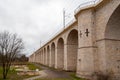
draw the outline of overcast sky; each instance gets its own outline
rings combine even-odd
[[[60,30],[63,29],[63,9],[64,7],[66,11],[66,15],[70,15],[68,14],[71,13],[70,16],[72,18],[67,18],[66,16],[66,21],[68,21],[72,19],[73,13],[75,8],[82,3],[89,1],[92,1],[90,0],[0,0],[0,32],[5,30],[13,33],[17,33],[23,40],[25,44],[25,49],[24,53],[27,55],[29,55],[31,54],[40,47],[40,40],[42,45],[47,41],[56,33]]]

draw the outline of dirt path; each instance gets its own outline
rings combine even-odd
[[[41,68],[42,70],[41,69],[40,74],[42,75],[33,77],[26,79],[23,80],[34,80],[40,78],[69,78],[67,79],[71,78],[70,73],[64,71],[56,70],[43,66],[39,64],[33,64]]]
[[[46,76],[43,77],[47,78],[70,78],[71,77],[68,72],[57,70],[51,69],[47,67],[37,64],[34,65],[41,67],[39,68],[42,68],[42,70],[45,74],[46,72]]]

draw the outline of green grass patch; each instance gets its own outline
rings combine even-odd
[[[14,70],[18,68],[12,67],[11,68],[8,73],[7,79],[4,79],[7,80],[23,80],[27,78],[33,77],[34,76],[24,75],[17,75],[17,71]],[[23,65],[27,65],[28,66],[30,70],[34,70],[38,69],[41,70],[41,68],[36,66],[37,65],[35,65],[31,63],[27,63]],[[0,67],[0,80],[4,80],[3,77],[2,72],[3,72],[2,67],[1,65]]]
[[[85,80],[87,79],[80,78],[75,75],[75,73],[71,73],[70,75],[72,78],[72,80]]]
[[[41,68],[37,66],[36,65],[31,63],[27,63],[27,67],[28,66],[30,70],[34,70],[38,69],[41,70]]]
[[[73,79],[61,78],[53,78],[49,79],[47,78],[43,78],[41,79],[34,79],[37,80],[71,80]]]
[[[52,78],[50,79],[46,78],[43,78],[39,79],[35,79],[38,80],[86,80],[84,79],[76,78],[78,79],[74,78]]]
[[[8,74],[7,79],[3,79],[2,71],[3,72],[1,65],[0,67],[0,80],[22,80],[33,76],[24,75],[24,76],[17,75],[17,71],[16,73],[15,69],[9,70]]]

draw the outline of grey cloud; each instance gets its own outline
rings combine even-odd
[[[71,6],[70,9],[71,10],[75,8],[71,8],[71,7],[75,7],[73,6],[78,5],[77,3],[84,0],[75,0],[75,2],[76,3],[72,4],[73,0],[39,0],[0,0],[0,31],[7,30],[11,32],[16,33],[22,37],[25,43],[26,48],[24,52],[28,55],[32,54],[34,51],[40,47],[40,41],[42,41],[42,44],[46,42],[48,40],[56,33],[63,28],[62,23],[63,18],[62,16],[62,12],[63,8],[66,4],[70,4],[67,2],[70,2]],[[68,10],[69,12],[69,7]]]

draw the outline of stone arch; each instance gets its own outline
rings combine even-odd
[[[113,14],[115,14],[115,12],[118,8],[120,5],[120,0],[110,0],[112,1],[106,0],[110,3],[108,8],[109,8],[108,12],[110,13],[107,13],[106,17],[107,15],[106,19],[106,23],[107,23],[106,25],[108,25],[108,23],[109,23],[111,18],[112,18]],[[106,28],[107,26],[105,28],[105,32],[106,30]],[[112,7],[112,8],[109,7],[113,6]],[[114,3],[114,4],[113,5],[113,3]]]
[[[119,75],[118,74],[120,75],[120,4],[112,14],[111,17],[110,17],[105,30],[105,53],[106,57],[105,55],[106,61],[106,66],[107,64],[106,69],[107,72],[111,72],[112,70],[112,73]]]
[[[95,7],[95,12],[96,10],[95,15],[95,25],[93,26],[96,26],[96,32],[95,32],[96,34],[97,44],[99,44],[100,46],[101,42],[99,42],[105,38],[105,34],[104,36],[106,29],[107,26],[106,26],[111,16],[114,12],[117,7],[119,6],[120,2],[120,0],[103,0],[103,2],[99,4],[99,5]]]
[[[118,39],[120,39],[120,35],[119,37],[120,33],[120,14],[119,16],[120,10],[120,4],[114,12],[109,19],[108,23],[107,24],[105,32],[105,38]]]
[[[43,57],[42,55],[43,59],[43,65],[45,62],[44,60],[45,56],[44,58],[45,53],[44,55],[44,49],[42,49],[42,51]]]
[[[44,64],[44,60],[43,62],[44,59],[43,48],[41,52],[42,56],[41,55],[42,59],[42,64]]]
[[[40,50],[40,62],[42,65],[42,50]]]
[[[59,38],[57,42],[57,68],[62,69],[64,68],[64,42],[63,38]]]
[[[40,64],[40,58],[41,60],[40,54],[41,56],[40,52],[39,50],[38,55],[38,59]]]
[[[36,55],[36,59],[35,59],[37,64],[38,60],[38,54],[36,53],[35,57]]]
[[[54,67],[55,65],[55,45],[54,41],[51,45],[51,67]]]
[[[44,61],[45,63],[43,64],[47,65],[47,60],[46,56],[47,56],[46,52],[46,48],[44,48]]]
[[[71,30],[67,37],[67,70],[74,71],[76,71],[77,64],[77,60],[78,46],[78,31],[76,29],[72,29],[74,30]],[[74,64],[74,65],[73,66],[73,64]]]
[[[42,65],[42,51],[40,51],[40,62]]]
[[[50,61],[50,48],[48,44],[47,49],[47,64],[49,67]]]

